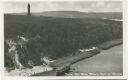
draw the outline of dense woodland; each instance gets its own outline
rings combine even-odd
[[[35,63],[39,64],[40,60],[39,62],[40,57],[47,56],[48,56],[53,59],[55,59],[66,56],[70,55],[70,53],[77,51],[77,50],[82,48],[86,48],[89,46],[105,42],[106,41],[114,39],[122,38],[122,31],[123,27],[122,26],[122,22],[109,20],[105,19],[95,18],[58,18],[52,17],[38,16],[34,16],[16,15],[10,15],[5,14],[4,17],[4,22],[5,40],[16,38],[15,37],[24,33],[27,38],[29,39],[38,35],[40,36],[40,39],[35,40],[27,43],[26,45],[27,49],[27,54],[29,58],[30,59]],[[9,59],[8,49],[7,45],[5,43],[5,65],[7,66],[9,65],[6,65],[11,63]]]

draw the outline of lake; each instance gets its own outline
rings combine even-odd
[[[90,58],[83,60],[72,65],[71,64],[71,69],[73,69],[73,72],[68,73],[67,75],[96,75],[94,76],[99,75],[122,75],[123,71],[123,45],[119,45],[114,47],[113,47],[107,50],[101,50],[101,53],[94,56]]]

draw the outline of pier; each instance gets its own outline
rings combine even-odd
[[[33,76],[60,76],[64,75],[64,74],[69,72],[70,70],[70,66],[75,63],[84,59],[90,58],[91,57],[101,52],[100,51],[98,48],[93,50],[86,52],[88,51],[80,53],[77,55],[66,57],[59,59],[52,63],[51,62],[51,67],[53,67],[53,70],[51,71],[44,72],[32,75]]]

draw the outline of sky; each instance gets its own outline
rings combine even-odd
[[[122,9],[122,2],[120,1],[76,1],[78,2],[74,1],[63,1],[59,2],[55,1],[44,1],[42,2],[29,2],[31,6],[31,12],[37,12],[52,11],[74,11],[89,12],[120,12],[124,11]],[[27,12],[27,6],[28,2],[4,2],[4,13],[18,13]]]

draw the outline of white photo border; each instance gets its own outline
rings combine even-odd
[[[123,1],[123,76],[63,76],[59,77],[55,76],[35,77],[13,77],[5,76],[4,73],[4,60],[3,62],[4,58],[4,18],[3,14],[4,15],[3,11],[2,7],[3,9],[3,4],[1,3],[6,2],[27,2],[25,1],[29,2],[44,1],[70,1],[68,0],[21,0],[23,1],[19,0],[2,0],[0,3],[0,9],[1,7],[0,14],[0,37],[1,35],[0,41],[1,39],[0,44],[0,54],[1,52],[0,59],[1,59],[0,62],[0,68],[1,76],[0,74],[1,80],[42,80],[57,79],[85,79],[83,80],[90,79],[109,79],[107,80],[112,79],[127,79],[128,77],[128,69],[127,71],[128,64],[127,66],[128,62],[127,63],[128,59],[128,54],[125,53],[128,53],[128,29],[127,25],[128,26],[127,16],[128,12],[126,11],[128,11],[127,4],[128,0],[69,0],[72,1]]]

